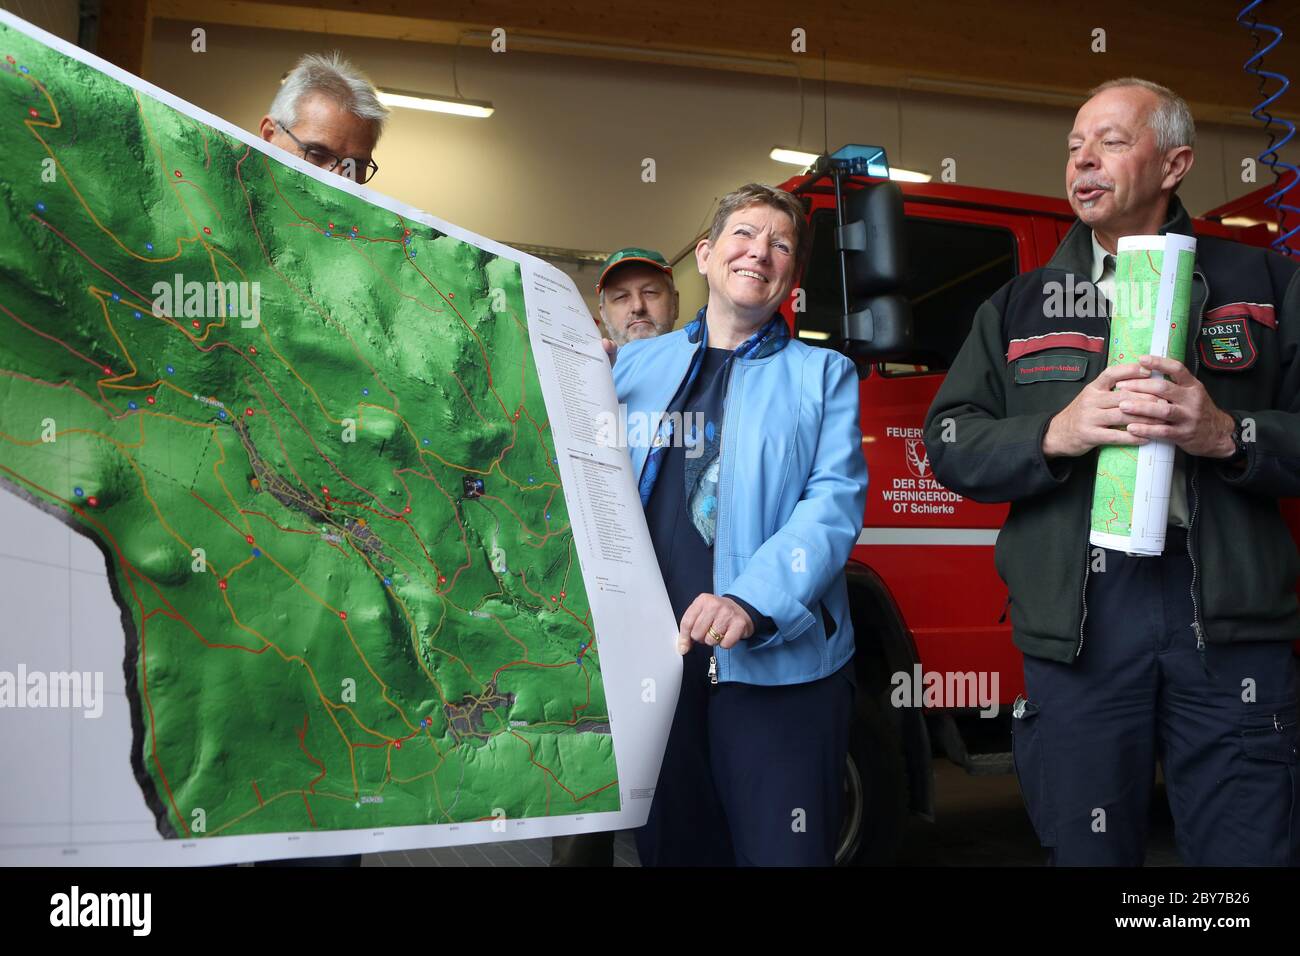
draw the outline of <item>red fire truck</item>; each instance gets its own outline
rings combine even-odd
[[[842,863],[888,862],[896,853],[908,813],[934,819],[933,756],[943,754],[972,774],[1010,772],[1010,705],[1024,688],[1020,652],[1012,645],[1005,587],[994,569],[993,547],[1008,506],[975,503],[942,487],[932,477],[922,435],[923,419],[982,302],[1016,274],[1046,264],[1075,218],[1066,200],[944,183],[890,183],[883,149],[847,146],[781,186],[805,199],[814,242],[801,284],[783,310],[800,339],[854,354],[861,378],[861,426],[870,479],[863,529],[847,569],[857,639],[858,701],[846,779],[846,810],[837,859]],[[1195,219],[1196,232],[1266,246],[1275,236],[1265,188]],[[705,291],[692,285],[694,268],[677,269],[684,316],[703,303]],[[1299,511],[1287,515],[1293,529],[1300,528]]]

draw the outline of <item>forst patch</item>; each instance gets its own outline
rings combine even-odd
[[[1201,328],[1198,343],[1201,360],[1208,368],[1235,371],[1244,370],[1253,366],[1258,355],[1250,328],[1250,319],[1243,313],[1238,315],[1207,318]]]

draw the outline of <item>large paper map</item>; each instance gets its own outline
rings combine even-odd
[[[592,327],[579,335],[551,323],[555,307],[581,300],[542,264],[261,149],[253,139],[138,82],[111,74],[6,16],[0,23],[0,132],[6,164],[0,203],[0,490],[57,516],[101,548],[120,616],[99,639],[120,639],[121,691],[132,729],[128,759],[161,840],[425,826],[407,845],[517,836],[516,821],[626,811],[593,605],[562,480],[572,457],[538,380],[559,360],[609,380]],[[36,673],[11,632],[0,645],[0,722],[17,736],[21,712],[94,697],[92,673]],[[357,849],[340,841],[306,849],[249,842],[229,858]],[[0,804],[0,845],[24,845],[3,828],[23,805],[14,782]],[[0,549],[10,561],[32,555],[40,542],[6,539]],[[28,598],[11,588],[0,593],[11,612]],[[565,369],[548,388],[584,387]],[[547,328],[545,369],[533,352]],[[49,845],[82,843],[75,828]],[[667,603],[644,616],[662,625]]]

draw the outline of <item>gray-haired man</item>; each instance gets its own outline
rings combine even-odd
[[[378,170],[373,153],[390,110],[379,101],[376,89],[364,75],[338,53],[305,55],[287,75],[268,112],[260,121],[259,133],[263,140],[294,154],[322,169],[361,183],[368,182]]]
[[[1069,135],[1065,179],[1076,221],[1046,267],[1016,277],[984,303],[927,416],[926,441],[933,473],[945,486],[977,501],[1012,503],[996,544],[997,569],[1008,585],[1014,642],[1024,653],[1026,692],[1013,709],[1013,750],[1024,799],[1040,841],[1060,865],[1140,865],[1145,859],[1147,821],[1156,763],[1162,766],[1180,854],[1188,865],[1284,865],[1298,861],[1300,770],[1297,763],[1296,668],[1291,646],[1300,630],[1295,583],[1300,559],[1279,510],[1278,498],[1300,495],[1300,268],[1272,252],[1209,236],[1198,236],[1186,348],[1181,356],[1115,356],[1121,363],[1107,367],[1113,341],[1108,317],[1090,308],[1059,310],[1046,306],[1053,283],[1095,284],[1105,299],[1118,301],[1114,261],[1118,240],[1126,235],[1192,234],[1192,221],[1174,193],[1194,162],[1194,122],[1184,101],[1165,87],[1131,76],[1101,85],[1080,109]],[[1138,446],[1156,439],[1177,446],[1164,554],[1142,557],[1090,545],[1089,530],[1100,446]]]

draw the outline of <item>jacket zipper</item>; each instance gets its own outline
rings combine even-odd
[[[1199,474],[1199,457],[1191,460],[1190,492],[1191,496],[1186,543],[1187,551],[1192,567],[1191,596],[1194,614],[1191,626],[1196,637],[1196,647],[1204,663],[1205,647],[1205,640],[1197,594],[1199,570],[1193,545],[1193,531],[1199,507],[1199,498],[1197,488],[1197,481]],[[1208,281],[1202,273],[1195,272],[1194,277],[1199,276],[1205,288],[1205,294],[1198,312],[1195,325],[1188,330],[1192,356],[1192,376],[1196,379],[1199,368],[1199,354],[1198,341],[1205,308],[1210,296]]]
[[[728,359],[733,365],[727,371],[728,379],[719,426],[722,438],[719,448],[718,469],[718,517],[715,529],[713,567],[713,585],[716,593],[718,585],[718,542],[721,537],[722,523],[724,519],[723,496],[725,485],[723,467],[723,456],[725,451],[727,431],[725,425],[727,409],[732,397],[736,358]],[[714,645],[707,676],[711,685],[718,685],[718,646]]]
[[[1090,537],[1091,515],[1091,504],[1095,496],[1096,468],[1095,456],[1088,456],[1094,461],[1092,479],[1090,483],[1090,490],[1086,499],[1087,507],[1085,514],[1085,526],[1089,529],[1089,533],[1085,535],[1085,559],[1083,580],[1081,590],[1081,606],[1082,610],[1079,627],[1079,637],[1075,654],[1076,660],[1081,654],[1083,649],[1085,628],[1088,611],[1086,597],[1086,593],[1090,572],[1092,557],[1092,547]],[[1107,306],[1106,326],[1107,360],[1109,356],[1110,330],[1110,317],[1109,312],[1111,307],[1108,301]]]
[[[1085,512],[1085,524],[1089,531],[1085,536],[1085,562],[1083,580],[1081,591],[1081,601],[1082,611],[1079,628],[1079,638],[1075,654],[1076,659],[1081,655],[1084,644],[1084,632],[1088,610],[1086,596],[1087,587],[1089,579],[1093,554],[1093,549],[1090,538],[1091,514],[1091,503],[1095,495],[1096,471],[1096,456],[1089,456],[1093,463],[1093,476],[1090,485],[1090,491],[1086,500],[1089,509]]]

